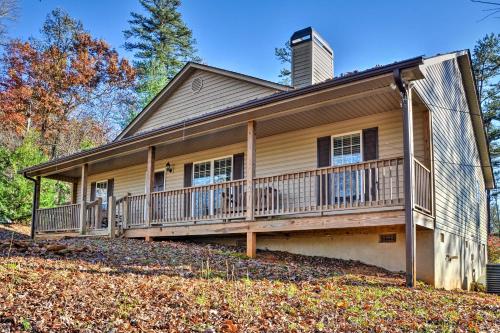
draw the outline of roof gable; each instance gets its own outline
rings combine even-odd
[[[152,130],[211,112],[215,110],[241,104],[250,100],[267,96],[277,92],[291,89],[293,88],[245,75],[209,66],[189,62],[146,107],[136,117],[114,141]]]

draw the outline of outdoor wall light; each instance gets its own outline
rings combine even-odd
[[[165,164],[165,169],[167,173],[173,173],[173,168],[170,163],[171,162],[167,162],[166,166]]]

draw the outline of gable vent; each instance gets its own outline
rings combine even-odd
[[[193,92],[197,93],[197,92],[201,91],[201,90],[203,86],[203,80],[200,78],[195,78],[192,82],[191,87]]]

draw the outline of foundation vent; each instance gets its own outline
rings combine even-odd
[[[395,243],[396,241],[396,234],[394,233],[390,234],[380,234],[379,237],[379,243]]]

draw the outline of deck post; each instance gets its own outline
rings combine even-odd
[[[34,240],[35,236],[38,218],[38,213],[40,197],[41,183],[41,177],[37,176],[34,183],[33,204],[32,212],[31,233],[30,235],[32,240],[33,238]]]
[[[111,239],[115,238],[116,222],[116,201],[114,196],[110,196],[108,199],[108,226],[109,236]]]
[[[249,258],[255,258],[256,256],[256,233],[254,232],[249,231],[248,230],[247,235],[246,253]]]
[[[254,179],[256,175],[256,169],[255,171],[256,161],[256,125],[255,121],[248,121],[247,126],[247,149],[246,172],[247,189],[246,194],[246,220],[254,220]]]
[[[146,226],[150,226],[152,219],[153,208],[152,205],[152,195],[151,195],[154,184],[154,174],[155,152],[155,147],[151,145],[148,149],[147,160],[146,183],[146,222]]]
[[[88,164],[86,163],[81,166],[81,182],[80,187],[81,185],[80,202],[81,206],[80,207],[80,234],[83,234],[82,235],[86,233],[86,218],[87,202],[86,204],[87,192],[88,170]]]
[[[102,206],[102,198],[98,198],[97,201],[97,205],[96,203],[94,214],[95,214],[94,225],[94,229],[100,229],[102,226],[102,210],[101,212]]]
[[[121,229],[122,229],[121,232],[123,232],[128,226],[129,207],[129,195],[130,197],[131,193],[126,193],[123,204],[123,219]]]
[[[412,84],[405,84],[405,91],[402,95],[403,117],[403,133],[404,155],[404,188],[405,222],[406,254],[406,285],[413,288],[416,284],[416,227],[413,214],[414,200],[414,153],[413,130],[412,95]]]

